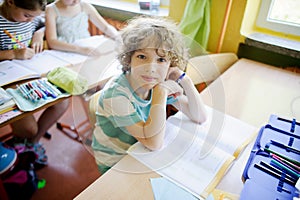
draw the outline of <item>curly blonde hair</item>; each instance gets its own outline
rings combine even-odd
[[[131,58],[134,52],[137,50],[149,48],[153,48],[157,50],[158,55],[165,56],[171,61],[170,67],[178,66],[181,70],[185,70],[189,56],[187,47],[185,47],[184,38],[180,32],[176,24],[170,20],[162,17],[156,17],[140,16],[130,20],[125,28],[121,30],[121,34],[117,42],[118,53],[117,57],[122,66],[122,71],[125,73],[130,71]]]

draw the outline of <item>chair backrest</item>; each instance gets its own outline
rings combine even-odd
[[[93,127],[96,122],[96,116],[95,114],[99,106],[99,105],[98,101],[101,93],[101,90],[99,90],[99,91],[95,93],[90,97],[89,104],[89,108],[88,112],[90,123]]]
[[[194,57],[190,59],[186,70],[187,75],[189,75],[195,85],[202,83],[204,83],[208,84],[215,80],[218,77],[225,71],[233,64],[238,60],[238,57],[233,53],[219,53],[217,54],[211,54],[199,56]]]

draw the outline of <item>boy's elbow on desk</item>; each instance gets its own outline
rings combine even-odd
[[[158,141],[154,142],[150,140],[152,139],[142,139],[138,141],[140,142],[147,148],[152,151],[155,151],[161,149],[163,145],[163,139],[162,141]]]
[[[206,110],[205,110],[200,114],[199,114],[193,118],[191,118],[192,121],[198,124],[202,124],[206,122],[208,119],[208,115]]]
[[[162,147],[163,146],[162,143],[158,145],[148,145],[146,146],[149,150],[154,151],[160,150]]]

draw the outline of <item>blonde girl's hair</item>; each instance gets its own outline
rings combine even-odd
[[[140,16],[128,21],[128,25],[120,32],[120,36],[117,41],[118,54],[117,57],[122,66],[122,71],[125,73],[130,71],[130,67],[131,57],[135,51],[148,48],[153,48],[157,50],[158,55],[163,53],[171,62],[171,67],[178,66],[181,70],[185,70],[186,65],[189,58],[188,50],[185,46],[184,39],[183,35],[180,32],[176,24],[170,20],[165,18],[159,17],[154,17]]]

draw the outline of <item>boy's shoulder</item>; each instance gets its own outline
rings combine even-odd
[[[114,97],[116,94],[117,96],[122,95],[122,96],[127,95],[132,93],[132,90],[131,92],[129,84],[127,80],[127,79],[124,74],[120,74],[120,75],[114,77],[107,83],[103,89],[104,90],[106,91],[106,95],[111,96],[113,93]]]

